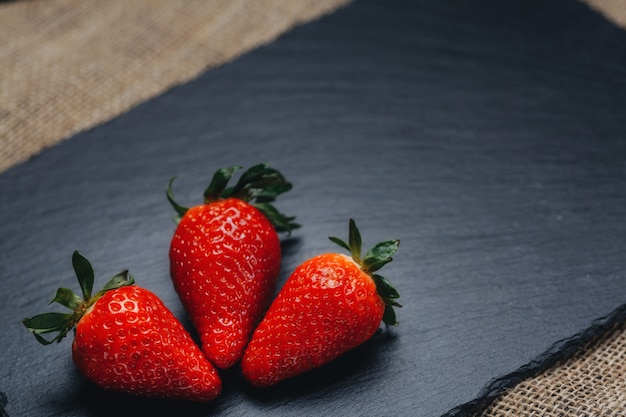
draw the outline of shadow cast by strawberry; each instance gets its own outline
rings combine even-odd
[[[8,398],[6,394],[4,392],[0,391],[0,417],[8,417],[8,415],[5,410],[6,405],[7,407],[8,402]]]
[[[88,416],[105,417],[113,416],[120,417],[136,417],[142,415],[148,415],[154,417],[168,417],[182,415],[189,417],[200,417],[214,414],[219,406],[220,398],[208,403],[197,403],[157,398],[135,396],[128,394],[103,390],[81,376],[81,386],[68,401],[76,407],[86,411]]]
[[[287,261],[288,262],[300,251],[302,239],[300,237],[292,236],[287,237],[283,237],[281,240],[281,255],[283,262]],[[285,279],[289,275],[290,271],[286,271],[285,268],[281,267],[281,276],[285,275]]]
[[[301,237],[290,236],[288,237],[283,237],[281,240],[281,244],[282,258],[288,257],[298,252],[301,242]]]
[[[302,241],[300,237],[290,236],[285,236],[281,238],[281,259],[282,257],[280,273],[277,280],[274,296],[276,296],[279,290],[285,282],[291,273],[296,264],[290,265],[296,260],[296,255],[300,250]]]
[[[368,373],[377,372],[384,366],[381,358],[391,355],[391,351],[398,337],[394,329],[382,327],[371,339],[328,364],[304,374],[281,382],[271,388],[255,388],[244,380],[244,395],[252,401],[259,403],[268,403],[273,401],[310,395],[338,387],[352,379],[362,377]]]

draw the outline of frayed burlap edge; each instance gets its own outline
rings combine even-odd
[[[0,3],[0,135],[0,172],[51,145],[78,132],[108,120],[180,83],[190,80],[206,69],[222,64],[275,38],[296,25],[315,19],[346,4],[349,0],[288,1],[276,0],[31,0]]]
[[[526,416],[530,417],[587,416],[618,417],[626,415],[626,303],[607,316],[596,320],[589,328],[578,334],[558,342],[538,358],[510,374],[495,380],[485,387],[476,399],[451,410],[444,417],[468,416],[477,417],[509,417]]]

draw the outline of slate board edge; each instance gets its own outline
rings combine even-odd
[[[446,413],[441,417],[457,417],[476,414],[485,410],[502,394],[507,390],[528,379],[537,376],[561,362],[570,358],[588,343],[599,340],[606,334],[618,323],[626,320],[626,304],[622,304],[606,316],[594,320],[590,326],[582,331],[567,338],[555,342],[550,348],[533,360],[510,373],[489,382],[480,392],[477,398],[464,404],[457,406]]]

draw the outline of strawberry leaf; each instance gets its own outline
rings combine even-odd
[[[73,326],[74,314],[70,313],[60,313],[53,312],[49,313],[44,313],[31,318],[27,318],[22,321],[29,331],[34,334],[35,337],[38,342],[44,345],[48,345],[62,340]],[[59,332],[53,339],[49,340],[40,335],[53,332]]]
[[[277,196],[291,189],[292,185],[276,170],[271,168],[269,164],[259,164],[252,167],[243,173],[236,185],[231,189],[227,189],[225,193],[221,197],[229,196],[238,198],[248,202],[253,201],[261,203],[274,201]]]
[[[349,245],[346,242],[339,238],[335,237],[329,237],[330,240],[336,244],[350,252],[351,252]]]
[[[395,312],[392,306],[390,305],[386,305],[385,308],[382,321],[387,325],[394,325],[394,326],[398,324]]]
[[[179,223],[182,218],[188,210],[188,208],[180,205],[174,200],[172,188],[173,181],[177,178],[176,177],[172,177],[169,182],[168,187],[166,191],[166,196],[168,200],[174,209],[177,215],[174,217],[175,223]]]
[[[94,271],[89,261],[76,250],[71,258],[84,298],[82,299],[68,288],[62,288],[58,289],[51,303],[56,302],[70,309],[71,313],[50,312],[23,319],[22,323],[35,337],[38,342],[45,345],[61,341],[98,299],[107,291],[115,289],[125,285],[132,285],[134,281],[133,277],[126,271],[116,275],[106,284],[104,288],[92,297],[91,293],[94,281]],[[54,339],[48,340],[40,335],[53,332],[58,332]]]
[[[133,276],[126,270],[112,277],[111,280],[105,284],[103,288],[100,292],[102,294],[107,291],[129,285],[133,285],[135,281]]]
[[[258,188],[263,186],[262,182],[263,180],[267,181],[271,178],[282,177],[275,169],[271,168],[269,164],[265,163],[261,163],[251,167],[243,173],[234,188],[231,194],[249,202],[250,196],[247,195],[247,190],[251,188]]]
[[[377,293],[385,304],[385,308],[382,321],[388,325],[397,325],[396,315],[393,307],[402,307],[396,300],[400,297],[399,294],[387,279],[380,275],[372,274],[393,260],[392,256],[397,250],[399,246],[399,240],[390,240],[381,242],[370,248],[362,259],[360,259],[361,245],[361,236],[354,220],[350,218],[349,227],[349,241],[347,244],[344,240],[334,237],[329,237],[330,240],[350,252],[355,262],[359,264],[362,270],[371,277],[376,286]]]
[[[50,312],[37,315],[31,318],[27,318],[23,320],[24,325],[32,332],[41,333],[47,333],[57,331],[65,326],[68,321],[72,318],[73,314],[71,313]]]
[[[388,305],[396,307],[401,307],[403,306],[396,301],[391,299],[389,299],[385,298],[384,300],[387,306]]]
[[[354,261],[361,265],[362,238],[359,230],[354,219],[350,218],[349,222],[349,226],[348,243],[341,239],[336,237],[329,237],[330,240],[345,249],[349,251]]]
[[[368,250],[364,258],[363,263],[364,269],[370,272],[377,271],[385,265],[393,260],[392,255],[397,251],[400,242],[397,240],[390,240],[388,241],[380,242]]]
[[[282,182],[274,184],[270,184],[263,188],[255,189],[249,191],[252,197],[256,202],[263,203],[271,202],[275,200],[277,196],[288,191],[292,188],[292,184],[285,182]]]
[[[204,192],[204,203],[208,204],[222,199],[237,198],[256,207],[267,217],[278,232],[288,232],[299,227],[297,223],[292,222],[296,217],[288,217],[281,213],[269,203],[273,202],[277,196],[286,192],[292,188],[292,184],[286,181],[282,174],[273,168],[267,163],[262,163],[253,166],[242,173],[235,186],[226,186],[236,172],[243,167],[235,166],[219,169],[214,175],[210,184]],[[187,212],[188,208],[181,206],[173,199],[172,187],[173,177],[169,184],[166,195],[177,214],[174,220],[178,223],[182,217]]]
[[[59,288],[54,298],[49,304],[56,302],[72,310],[76,309],[84,300],[76,294],[71,290],[66,288]]]
[[[359,264],[361,260],[362,242],[360,231],[356,225],[355,220],[351,218],[349,221],[349,246],[353,259]]]
[[[92,267],[88,260],[77,251],[74,251],[72,258],[72,262],[74,270],[78,279],[79,284],[81,288],[84,300],[87,300],[91,298],[91,293],[93,288],[94,280],[94,272]]]
[[[385,265],[393,260],[393,258],[389,257],[391,258],[383,258],[385,259],[377,258],[366,258],[363,262],[363,266],[366,271],[370,272],[374,272],[380,269]]]
[[[397,250],[399,246],[400,242],[399,240],[390,240],[382,242],[375,245],[368,250],[364,258],[370,258],[368,257],[377,258],[390,258]]]
[[[289,232],[292,230],[300,227],[300,225],[292,221],[296,217],[288,217],[279,212],[275,207],[270,204],[264,203],[253,203],[252,205],[258,209],[267,217],[274,227],[277,232]]]
[[[385,298],[394,299],[399,298],[399,294],[397,291],[387,279],[382,276],[377,274],[373,274],[372,277],[376,285],[377,291],[381,297]]]
[[[230,166],[232,167],[223,168],[216,171],[212,179],[210,184],[204,192],[204,199],[205,203],[213,202],[219,200],[226,187],[227,184],[232,177],[235,172],[242,168],[241,166]]]

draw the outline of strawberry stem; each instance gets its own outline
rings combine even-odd
[[[385,310],[383,316],[383,322],[388,325],[397,325],[396,315],[393,307],[402,307],[397,301],[399,294],[389,281],[381,275],[374,273],[393,260],[392,256],[398,249],[400,242],[399,240],[390,240],[381,242],[376,244],[366,251],[364,257],[361,257],[362,245],[361,234],[353,218],[349,219],[349,226],[348,243],[341,239],[336,237],[329,237],[330,240],[350,252],[352,257],[357,264],[361,266],[361,269],[371,277],[376,285],[377,292],[385,303]]]
[[[280,172],[271,167],[270,164],[262,163],[251,167],[243,173],[235,185],[231,187],[226,187],[236,171],[241,170],[242,166],[235,166],[219,169],[214,175],[209,185],[204,192],[204,203],[208,204],[227,198],[237,198],[247,202],[261,211],[270,221],[277,232],[288,232],[300,226],[292,220],[296,218],[286,216],[278,211],[271,203],[280,195],[292,189],[292,184],[286,181]],[[187,212],[188,208],[182,206],[174,200],[172,189],[174,177],[170,181],[166,193],[167,199],[172,205],[176,213],[175,221],[178,223],[182,217]]]
[[[50,304],[56,302],[71,310],[71,313],[50,312],[23,319],[22,322],[41,344],[46,345],[61,341],[83,316],[88,309],[107,291],[128,285],[134,284],[134,279],[128,271],[124,271],[116,275],[95,295],[91,296],[94,280],[94,271],[89,261],[77,251],[73,251],[72,262],[83,296],[81,297],[68,288],[59,288]],[[40,335],[57,332],[55,338],[47,339]]]

